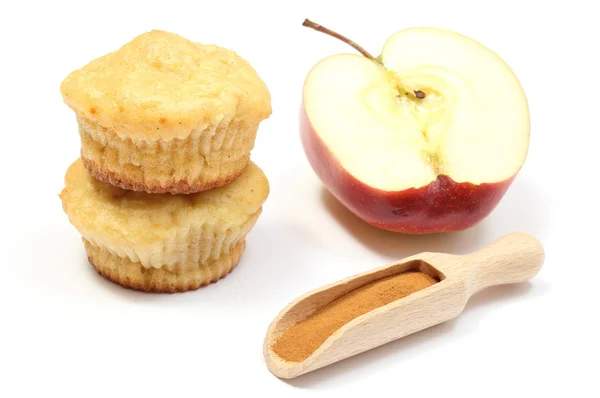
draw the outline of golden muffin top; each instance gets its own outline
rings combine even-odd
[[[64,102],[79,115],[133,138],[185,138],[193,131],[228,122],[231,118],[248,119],[257,123],[269,117],[272,110],[269,90],[250,64],[233,51],[213,45],[205,45],[188,40],[176,34],[154,29],[137,37],[117,50],[94,60],[68,75],[60,86]]]
[[[81,232],[116,244],[141,243],[165,239],[187,228],[202,225],[217,231],[227,229],[241,224],[261,208],[269,193],[269,183],[262,170],[251,161],[241,175],[228,185],[199,193],[183,195],[161,194],[151,194],[121,189],[99,181],[89,175],[79,158],[68,169],[65,178],[65,186],[60,195],[64,209],[73,225]]]

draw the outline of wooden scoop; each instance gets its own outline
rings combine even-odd
[[[281,311],[268,328],[264,343],[264,356],[268,369],[279,378],[293,378],[451,319],[461,314],[470,296],[485,287],[523,282],[535,276],[544,262],[545,254],[540,242],[529,234],[516,232],[504,236],[481,250],[467,255],[457,255],[427,252],[415,255],[385,266],[371,270],[314,290],[296,299]],[[337,330],[316,350],[302,362],[288,362],[279,357],[271,348],[276,339],[294,324],[305,319],[318,309],[343,295],[374,281],[408,271],[417,271],[426,273],[440,281],[424,289],[371,311],[354,319]]]

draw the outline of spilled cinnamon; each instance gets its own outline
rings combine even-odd
[[[436,279],[422,272],[410,271],[378,280],[352,291],[342,296],[321,308],[304,320],[292,326],[276,340],[272,348],[275,353],[284,360],[292,362],[301,362],[311,355],[330,335],[347,323],[361,315],[437,283]]]

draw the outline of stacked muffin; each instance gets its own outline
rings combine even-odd
[[[259,123],[271,115],[270,94],[265,84],[248,63],[232,51],[212,45],[201,45],[169,32],[151,31],[137,37],[116,51],[94,60],[82,68],[71,73],[62,83],[61,90],[65,103],[75,112],[81,140],[81,156],[68,169],[61,197],[64,211],[81,235],[90,261],[101,275],[123,286],[143,291],[176,292],[195,289],[224,277],[236,266],[245,249],[245,237],[255,224],[269,193],[269,184],[263,172],[250,158]]]

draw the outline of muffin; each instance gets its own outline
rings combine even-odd
[[[60,87],[64,102],[74,111],[79,128],[83,166],[97,179],[125,189],[154,193],[195,193],[225,185],[239,176],[249,162],[250,152],[253,148],[259,123],[271,115],[271,100],[268,88],[248,62],[232,51],[213,45],[205,45],[190,41],[176,34],[155,30],[137,37],[117,50],[94,60],[67,76]]]
[[[150,194],[118,188],[93,178],[86,170],[82,160],[78,159],[69,168],[65,177],[65,186],[60,195],[63,208],[71,222],[82,236],[89,260],[101,275],[122,286],[142,291],[163,292],[179,292],[196,289],[224,277],[236,266],[245,249],[245,237],[257,222],[269,193],[269,183],[261,169],[251,161],[239,177],[226,186],[203,192],[185,195],[161,194]]]

